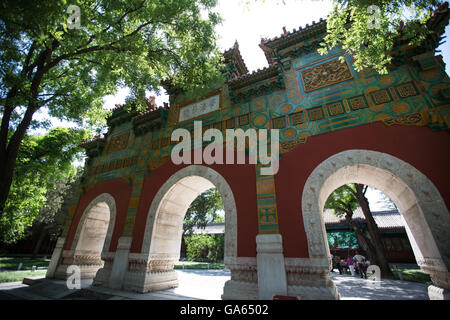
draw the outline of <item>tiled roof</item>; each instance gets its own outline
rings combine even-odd
[[[382,211],[372,212],[375,221],[379,229],[395,229],[404,228],[404,221],[400,214],[397,210],[392,210],[388,211]],[[332,210],[324,210],[324,221],[326,225],[346,224],[344,217],[340,218],[333,214]],[[365,222],[364,214],[359,206],[354,212],[353,219],[358,221]]]
[[[240,75],[247,74],[249,71],[242,57],[239,49],[239,45],[237,41],[236,40],[233,46],[233,47],[223,53],[226,63],[232,63],[233,60],[235,62],[238,69]]]
[[[404,221],[400,213],[396,210],[392,210],[388,211],[379,211],[371,212],[379,229],[404,229]],[[225,223],[213,223],[207,225],[205,229],[199,228],[194,227],[193,232],[195,234],[223,234],[225,229]],[[331,225],[346,224],[345,220],[344,218],[340,218],[333,214],[331,210],[324,210],[324,219],[325,225]],[[364,222],[365,220],[362,210],[358,207],[354,213],[353,219],[358,220],[356,221]]]
[[[225,223],[210,223],[212,224],[208,224],[204,229],[195,227],[193,229],[193,234],[223,234],[225,229]]]

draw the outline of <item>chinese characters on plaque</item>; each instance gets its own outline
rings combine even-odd
[[[216,95],[196,103],[190,104],[180,109],[179,120],[180,122],[206,114],[215,111],[219,109],[219,95]]]

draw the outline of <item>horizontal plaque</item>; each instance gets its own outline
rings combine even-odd
[[[190,104],[181,108],[179,115],[179,122],[185,121],[215,111],[219,110],[219,104],[220,98],[218,94],[209,98],[203,100],[196,103]]]

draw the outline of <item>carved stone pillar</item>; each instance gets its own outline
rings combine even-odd
[[[56,270],[61,260],[63,249],[66,239],[65,237],[59,237],[57,241],[56,245],[52,254],[51,260],[48,267],[46,275],[46,278],[53,278],[55,275]]]
[[[281,234],[261,234],[256,236],[257,248],[257,263],[258,285],[258,293],[259,299],[269,300],[272,299],[273,295],[286,295],[287,291],[287,286],[285,269],[282,242]]]

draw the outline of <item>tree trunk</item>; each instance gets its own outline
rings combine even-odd
[[[52,51],[55,47],[59,45],[58,41],[54,40],[52,44],[53,48],[47,48],[39,54],[36,60],[36,71],[32,77],[30,75],[31,83],[29,93],[27,89],[28,103],[27,108],[21,121],[8,141],[8,131],[10,128],[10,121],[15,105],[9,98],[13,98],[18,92],[18,87],[13,87],[9,92],[6,101],[0,129],[0,219],[3,215],[5,206],[11,188],[17,157],[21,143],[31,123],[34,114],[38,109],[38,94],[44,74],[48,72],[50,68],[48,63],[51,57]],[[34,49],[34,44],[33,42],[23,70],[28,70],[28,63]]]
[[[366,223],[371,242],[375,250],[376,256],[376,263],[380,268],[381,272],[381,276],[385,278],[393,278],[393,276],[387,261],[385,249],[383,245],[379,231],[375,221],[371,213],[368,202],[364,195],[364,185],[360,184],[355,184],[356,192],[357,199],[365,217]]]
[[[37,241],[32,253],[32,258],[35,258],[37,254],[38,254],[44,240],[47,235],[47,228],[43,227],[40,233]]]
[[[375,248],[374,247],[371,243],[370,239],[369,238],[362,229],[358,226],[356,222],[352,220],[352,216],[347,213],[346,216],[346,220],[347,222],[355,233],[359,247],[366,252],[367,257],[372,261],[376,256]]]
[[[28,109],[25,114],[24,118],[9,141],[4,154],[1,158],[0,169],[0,217],[2,217],[4,212],[5,205],[7,200],[13,180],[14,171],[16,163],[17,157],[19,151],[20,145],[31,122],[35,110],[33,108],[32,110]]]

